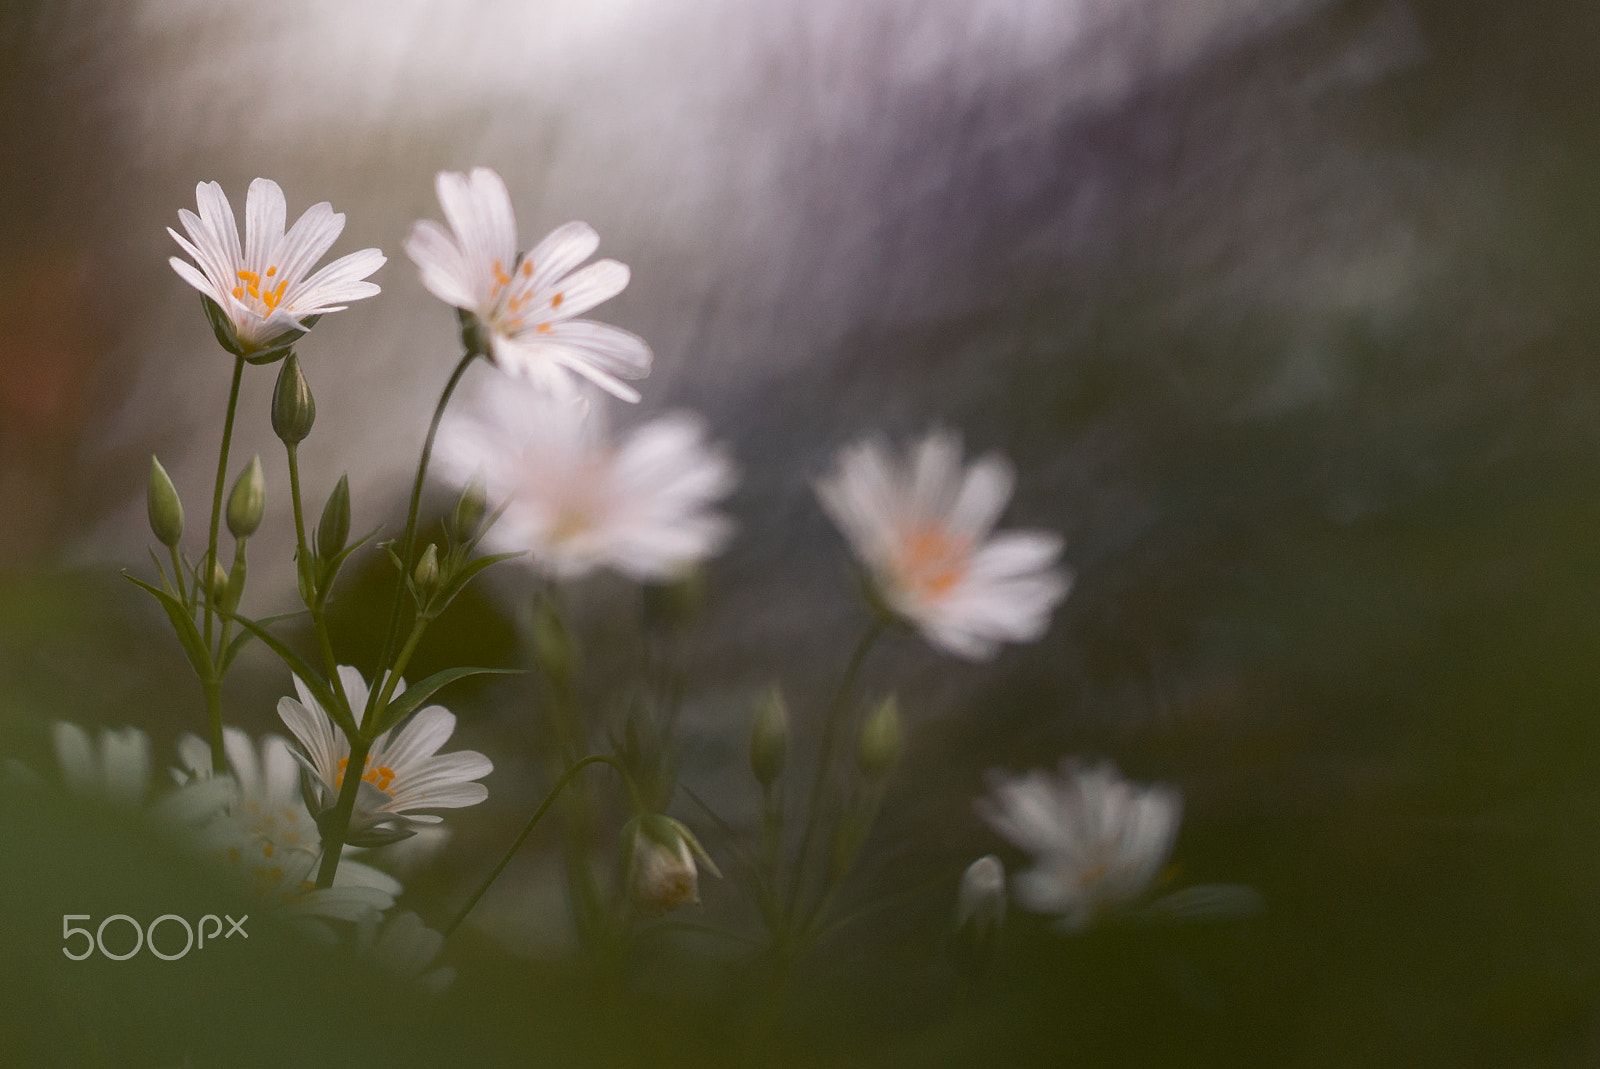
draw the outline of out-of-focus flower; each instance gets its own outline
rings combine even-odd
[[[139,808],[146,801],[151,785],[151,748],[148,735],[132,726],[116,730],[102,727],[98,740],[92,740],[84,729],[70,722],[56,721],[51,726],[52,744],[65,786],[74,794],[122,808]]]
[[[705,426],[696,416],[675,413],[644,424],[613,445],[589,406],[541,397],[535,389],[506,383],[482,394],[476,412],[449,421],[436,453],[441,471],[459,486],[481,471],[492,497],[504,497],[504,512],[484,538],[504,551],[532,550],[535,565],[555,578],[572,579],[606,567],[639,581],[671,579],[720,549],[731,535],[731,524],[711,507],[730,492],[735,482],[734,466],[721,449],[707,443]]]
[[[848,447],[839,455],[836,470],[816,486],[821,502],[870,573],[876,593],[885,607],[917,628],[932,645],[970,661],[991,658],[1001,642],[1028,642],[1040,638],[1048,626],[1051,612],[1070,590],[1070,576],[1055,566],[1064,544],[1055,533],[1029,530],[990,534],[1012,492],[1014,477],[1010,464],[994,454],[963,467],[961,439],[951,432],[934,431],[917,446],[904,464],[897,460],[882,441],[870,440]]]
[[[406,723],[377,737],[368,755],[346,839],[353,846],[378,846],[410,836],[419,825],[439,823],[443,818],[421,810],[472,806],[487,798],[487,787],[475,781],[493,771],[491,760],[476,751],[437,752],[454,731],[456,717],[442,706],[430,705],[419,709]],[[284,697],[278,704],[279,715],[300,745],[291,752],[303,767],[302,790],[308,805],[318,814],[333,807],[347,770],[351,746],[301,680],[294,679],[299,699]],[[340,679],[353,708],[362,710],[368,698],[368,685],[356,668],[340,666]],[[395,696],[404,692],[403,680],[396,687]]]
[[[964,872],[959,885],[955,915],[950,940],[951,959],[957,970],[966,976],[975,977],[986,969],[998,948],[1006,907],[1004,867],[995,855],[987,855],[971,863]]]
[[[1109,761],[1088,769],[1068,759],[1054,777],[1038,768],[1016,777],[997,771],[990,774],[991,795],[975,804],[979,814],[997,833],[1033,856],[1034,867],[1015,878],[1016,897],[1028,910],[1060,916],[1060,927],[1074,931],[1084,929],[1102,909],[1134,901],[1152,884],[1169,855],[1181,820],[1182,798],[1175,789],[1161,785],[1144,787],[1123,779]]]
[[[620,293],[629,282],[629,268],[608,258],[577,269],[598,248],[598,234],[584,222],[571,222],[556,229],[525,255],[518,255],[516,222],[506,186],[496,171],[479,167],[469,175],[441,171],[436,180],[437,194],[452,232],[430,220],[415,222],[404,247],[418,267],[425,287],[439,299],[474,316],[487,334],[488,356],[509,373],[525,377],[548,392],[570,393],[570,371],[625,401],[638,401],[638,392],[620,380],[647,376],[654,355],[642,339],[616,327],[575,317]]]
[[[234,213],[218,182],[199,183],[196,190],[199,216],[184,209],[178,213],[189,240],[169,228],[170,233],[194,263],[173,256],[170,261],[178,275],[217,305],[225,315],[244,353],[265,349],[281,336],[304,328],[304,318],[345,309],[348,302],[376,295],[380,287],[364,280],[386,262],[378,248],[364,249],[337,259],[313,274],[309,273],[342,232],[346,219],[326,202],[315,204],[285,233],[286,201],[278,184],[259,177],[252,182],[247,195],[245,237],[242,249]]]
[[[721,874],[691,831],[679,821],[657,814],[650,814],[634,819],[624,831],[624,844],[631,838],[631,857],[629,879],[629,894],[636,908],[643,916],[656,917],[683,905],[699,903],[697,857],[715,876]]]
[[[383,920],[378,913],[370,912],[359,920],[356,930],[357,945],[360,952],[384,970],[402,981],[413,982],[432,992],[442,992],[453,982],[456,970],[452,967],[430,968],[443,946],[444,938],[441,933],[426,927],[415,912],[405,911]]]
[[[347,857],[340,862],[333,887],[319,890],[314,885],[315,868],[321,856],[320,834],[300,794],[300,767],[288,742],[276,734],[263,737],[258,748],[243,730],[224,728],[224,740],[230,775],[213,778],[209,746],[198,737],[187,733],[176,743],[182,769],[172,770],[182,793],[199,791],[220,781],[228,789],[208,817],[194,828],[191,839],[206,855],[218,860],[268,906],[282,908],[284,917],[305,923],[320,918],[355,922],[368,912],[390,909],[402,887],[393,877]],[[326,939],[325,930],[300,922],[299,928]]]

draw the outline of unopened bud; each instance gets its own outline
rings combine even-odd
[[[264,512],[265,484],[259,456],[255,456],[240,475],[231,492],[226,513],[228,528],[236,539],[245,539],[254,534],[262,521]]]
[[[468,542],[476,536],[487,511],[487,489],[482,470],[474,474],[463,489],[454,510],[451,522],[451,534],[457,542]]]
[[[430,542],[425,549],[413,572],[413,581],[419,596],[424,602],[438,591],[440,574],[438,560],[438,553],[436,545]]]
[[[147,507],[150,526],[159,541],[170,547],[176,547],[182,535],[184,522],[183,510],[179,496],[170,478],[158,460],[153,455],[147,495]]]
[[[576,669],[577,652],[572,639],[557,609],[546,601],[535,606],[532,624],[532,642],[535,660],[540,670],[552,679],[559,680],[570,679]]]
[[[272,401],[272,425],[277,436],[288,445],[297,445],[309,435],[315,420],[316,406],[308,384],[301,370],[297,356],[291,353],[284,361],[277,380]]]
[[[212,560],[210,566],[207,588],[212,600],[216,603],[221,604],[226,600],[229,582],[229,573],[218,561]]]
[[[897,758],[901,747],[902,729],[895,696],[889,695],[868,716],[862,727],[858,740],[857,757],[859,769],[870,779],[876,779],[887,773]]]
[[[351,518],[351,507],[347,475],[341,475],[323,510],[315,537],[315,551],[318,558],[325,561],[335,556],[344,548],[349,534]]]
[[[774,685],[758,707],[750,741],[750,761],[752,770],[758,782],[764,787],[769,786],[781,775],[785,765],[789,738],[789,720],[785,702],[779,689]]]
[[[1004,869],[997,857],[988,854],[969,865],[961,879],[949,945],[952,964],[964,976],[971,979],[982,973],[993,959],[998,947],[1006,910],[1006,885]]]
[[[651,622],[671,627],[686,627],[693,622],[705,600],[705,581],[703,573],[698,568],[692,568],[671,581],[647,584],[644,588],[644,605],[647,616]]]
[[[715,876],[720,874],[691,831],[679,821],[656,814],[637,817],[623,833],[632,837],[631,867],[629,893],[634,904],[643,916],[655,917],[686,904],[699,904],[697,856]]]

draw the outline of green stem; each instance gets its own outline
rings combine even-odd
[[[208,734],[212,758],[213,772],[220,775],[229,771],[224,744],[220,694],[221,680],[213,676],[213,678],[202,680],[207,709]]]
[[[631,779],[625,768],[616,759],[603,755],[592,755],[575,763],[561,776],[488,877],[476,890],[462,908],[444,929],[443,934],[448,936],[458,927],[507,866],[540,820],[579,771],[591,765],[603,763],[612,767],[622,776],[636,799],[637,794]]]
[[[183,570],[176,544],[172,544],[169,548],[179,600],[186,606],[189,606],[188,595],[185,587]]]
[[[202,571],[201,590],[208,589],[216,560],[223,498],[230,446],[245,362],[244,357],[236,357],[235,361],[216,474],[210,519],[207,556]],[[204,635],[207,648],[211,645],[213,608],[211,596],[205,596]],[[213,760],[222,760],[215,755]]]
[[[354,720],[354,714],[339,673],[323,606],[323,592],[317,590],[312,581],[312,563],[305,531],[296,444],[285,442],[290,480],[292,505],[297,539],[297,567],[306,579],[300,586],[311,595],[307,604],[326,669],[336,695],[347,714]]]
[[[339,862],[371,744],[371,740],[359,733],[350,739],[351,751],[346,766],[338,797],[327,827],[323,831],[323,854],[316,883],[318,889],[332,886]]]
[[[805,827],[795,862],[788,914],[792,920],[798,908],[803,888],[804,871],[820,821],[822,801],[832,764],[836,738],[858,675],[867,655],[885,629],[885,623],[876,617],[856,647],[842,678],[838,691],[825,719],[817,763],[807,806]]]
[[[403,606],[407,589],[406,580],[414,566],[412,559],[421,497],[436,436],[447,406],[459,382],[477,354],[469,351],[459,361],[447,382],[436,406],[425,440],[415,477],[410,498],[407,519],[399,555],[402,565],[396,584],[379,664],[387,665],[399,632]]]

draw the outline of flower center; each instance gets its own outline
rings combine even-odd
[[[954,537],[935,523],[915,529],[903,542],[897,561],[898,569],[906,586],[923,597],[938,598],[946,595],[961,582],[968,570],[971,546],[967,540]]]
[[[236,300],[245,301],[247,297],[253,304],[252,310],[263,319],[269,318],[283,300],[287,285],[287,278],[279,278],[274,287],[273,280],[279,269],[273,265],[266,268],[265,277],[253,271],[239,270],[237,275],[242,284],[233,288],[232,295]]]
[[[524,256],[514,267],[516,278],[506,272],[503,262],[495,259],[492,266],[494,281],[490,294],[492,309],[488,317],[494,327],[504,333],[514,333],[524,330],[534,309],[530,307],[535,294],[528,284],[533,272],[533,262]],[[549,300],[549,309],[554,311],[564,302],[564,293],[558,291]],[[550,330],[549,322],[540,322],[535,329],[543,334]]]
[[[387,766],[373,765],[373,758],[369,755],[366,760],[366,768],[361,778],[381,791],[392,796],[390,785],[395,777],[395,772]],[[338,761],[338,769],[334,786],[336,791],[341,788],[349,760],[347,756]]]

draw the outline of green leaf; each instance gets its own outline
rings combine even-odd
[[[473,559],[454,573],[439,594],[435,614],[447,606],[478,573],[497,563],[526,555],[526,551],[520,551],[487,555]]]
[[[344,548],[329,560],[321,563],[322,574],[318,583],[318,606],[319,610],[325,604],[340,570],[350,555],[359,549],[376,535],[381,528],[375,528],[372,532]]]
[[[476,675],[489,674],[523,674],[521,669],[495,669],[460,667],[441,671],[407,687],[404,693],[390,701],[388,707],[379,714],[377,734],[388,729],[412,713],[444,686],[461,679]]]
[[[177,596],[172,584],[167,575],[164,567],[152,548],[149,552],[150,557],[157,570],[161,580],[163,590],[170,595]]]
[[[355,732],[355,725],[349,713],[338,700],[330,686],[297,654],[258,623],[233,613],[224,614],[239,623],[248,632],[268,646],[307,686],[318,703],[349,734]]]
[[[235,658],[255,635],[246,630],[234,638],[224,653],[221,664],[221,670],[225,673]],[[308,614],[306,609],[264,618],[257,621],[258,626],[264,627],[294,617]]]
[[[121,575],[156,598],[165,610],[192,666],[203,681],[213,678],[213,669],[204,643],[187,609],[176,597],[123,571]]]

